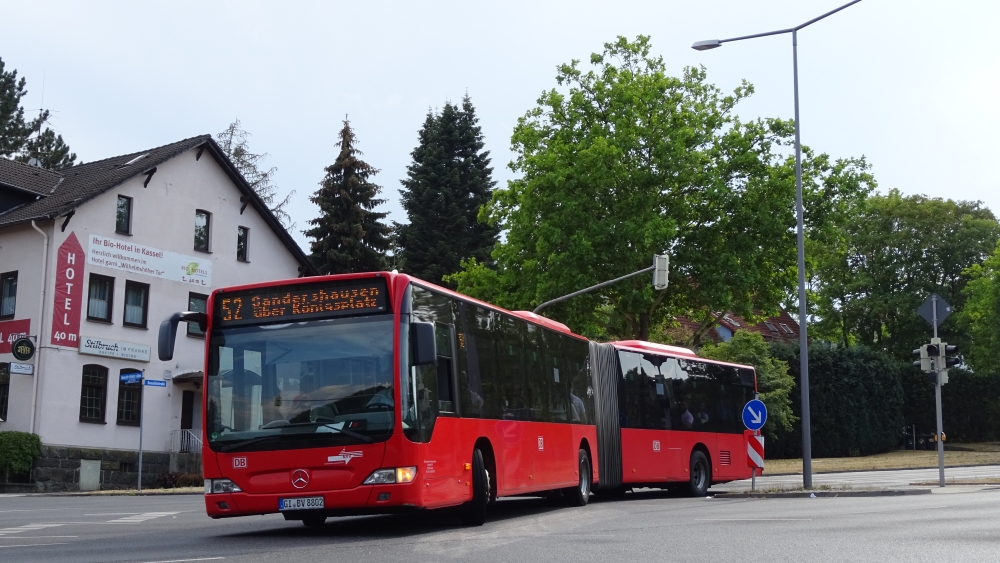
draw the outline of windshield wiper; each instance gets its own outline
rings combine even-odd
[[[220,452],[228,452],[241,447],[281,436],[276,434],[277,435],[261,436],[252,438],[221,446],[217,451]]]
[[[261,427],[267,429],[293,427],[313,426],[329,428],[333,430],[366,443],[371,443],[374,441],[371,437],[349,430],[332,425],[337,422],[323,417],[319,417],[316,421],[295,423],[288,423],[282,424],[282,420],[273,421]]]

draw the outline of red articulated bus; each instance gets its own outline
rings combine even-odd
[[[206,312],[175,313],[160,326],[159,355],[164,362],[172,359],[177,323],[196,321],[207,334],[203,411],[203,459],[206,511],[213,518],[282,512],[286,519],[320,526],[327,517],[461,506],[465,522],[481,526],[489,503],[505,495],[559,495],[572,505],[585,506],[592,490],[618,492],[634,486],[667,486],[668,482],[687,483],[694,494],[705,494],[710,483],[750,477],[743,440],[735,425],[746,398],[753,397],[753,368],[699,360],[688,350],[635,341],[599,344],[572,333],[565,325],[528,312],[510,312],[402,274],[381,272],[307,278],[218,289],[210,295]]]

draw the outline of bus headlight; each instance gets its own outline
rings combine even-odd
[[[409,467],[405,467],[382,469],[374,471],[363,483],[367,485],[383,484],[408,483],[413,481],[415,477],[417,468],[413,466]]]
[[[241,488],[230,480],[228,479],[205,479],[205,494],[217,494],[238,492],[242,492]]]

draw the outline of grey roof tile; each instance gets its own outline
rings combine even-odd
[[[59,172],[49,170],[6,159],[0,157],[0,186],[10,187],[38,195],[49,195],[54,187],[58,184],[62,176]]]
[[[8,178],[16,188],[43,196],[38,199],[0,213],[0,228],[39,219],[52,219],[66,214],[93,198],[135,177],[146,173],[174,156],[201,145],[213,156],[248,201],[260,214],[300,264],[300,271],[305,275],[316,275],[315,270],[302,250],[240,174],[210,135],[201,135],[163,146],[70,167],[57,172],[38,169],[16,162],[13,167],[0,161],[0,184],[5,184]],[[43,170],[38,176],[31,174],[32,170]],[[22,168],[29,168],[27,174]]]

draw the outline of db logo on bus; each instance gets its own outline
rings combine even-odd
[[[247,457],[234,457],[233,460],[233,469],[247,469]]]
[[[661,451],[661,445],[659,440],[653,440],[652,445],[653,451]]]
[[[362,451],[347,451],[346,449],[342,449],[338,455],[328,456],[327,464],[342,464],[347,465],[354,458],[360,458],[364,455]]]

